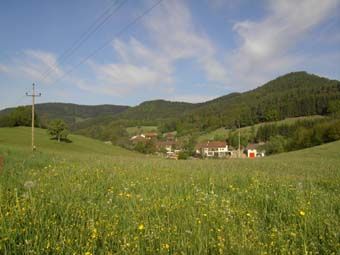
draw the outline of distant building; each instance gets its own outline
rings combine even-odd
[[[134,144],[136,144],[140,142],[146,142],[151,139],[147,138],[146,137],[144,134],[139,134],[141,135],[136,135],[130,138],[130,141]]]
[[[250,158],[255,158],[257,154],[257,150],[255,149],[248,149],[247,152],[247,157]]]
[[[180,151],[180,146],[178,142],[174,141],[157,141],[156,143],[156,147],[157,151],[164,151],[166,155],[167,158],[173,159],[177,159],[178,157],[178,155],[181,150]]]
[[[130,140],[132,143],[137,144],[139,142],[146,142],[152,139],[157,139],[158,134],[155,132],[150,132],[148,133],[136,135],[131,137]]]
[[[165,132],[164,137],[167,141],[172,141],[177,140],[175,138],[175,134],[172,132],[168,132],[170,133],[166,133]]]
[[[178,147],[178,143],[175,141],[157,141],[156,143],[156,147],[158,151],[163,150],[165,150],[167,152],[175,152],[175,151]]]
[[[264,143],[258,143],[256,144],[250,144],[246,147],[245,152],[248,158],[264,157],[265,156],[265,152],[264,151],[260,149],[260,146],[264,145]]]
[[[213,158],[211,157],[220,158],[226,157],[231,155],[231,153],[228,149],[228,144],[224,141],[208,141],[206,142],[197,144],[196,147],[196,154],[201,156],[204,157]]]
[[[158,134],[159,133],[153,132],[148,132],[150,133],[145,133],[144,136],[148,139],[153,139],[157,138]]]

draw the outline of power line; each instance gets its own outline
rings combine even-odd
[[[106,23],[108,22],[110,18],[120,10],[127,1],[128,0],[124,0],[119,3],[118,4],[119,0],[117,0],[105,11],[103,12],[101,16],[96,19],[94,23],[85,31],[82,34],[76,41],[74,41],[70,48],[66,49],[53,65],[51,66],[43,73],[41,81],[45,81],[48,76],[52,73],[52,71],[56,70],[58,64],[61,64],[66,62],[74,52],[80,48],[88,39]],[[115,7],[111,13],[110,12],[113,7]]]
[[[112,43],[116,37],[118,37],[124,33],[127,30],[134,25],[145,16],[148,14],[162,2],[165,0],[158,0],[156,3],[151,6],[138,16],[131,22],[129,23],[119,31],[116,34],[113,38],[103,44],[76,64],[73,68],[71,68],[65,73],[54,81],[52,84],[54,84],[73,72],[78,67],[83,64],[89,59],[94,56],[100,51],[105,48],[108,44]]]

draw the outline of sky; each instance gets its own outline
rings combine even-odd
[[[202,102],[234,92],[241,92],[253,89],[281,75],[296,71],[305,71],[333,79],[340,79],[340,0],[191,0],[145,0],[61,0],[57,1],[35,0],[3,0],[0,4],[0,109],[30,103],[31,98],[25,96],[34,81],[38,92],[43,93],[36,102],[63,102],[92,105],[101,104],[136,105],[144,101],[159,99],[190,102]]]

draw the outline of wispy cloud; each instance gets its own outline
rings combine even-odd
[[[120,59],[118,63],[102,65],[92,64],[93,69],[97,75],[107,86],[111,86],[114,92],[116,88],[118,93],[127,93],[132,90],[154,88],[165,86],[169,86],[176,81],[176,62],[180,60],[187,59],[193,60],[206,76],[207,80],[216,82],[225,83],[227,80],[227,75],[223,66],[216,57],[216,50],[214,45],[207,36],[197,30],[192,19],[191,14],[189,10],[182,1],[173,0],[175,1],[166,1],[156,10],[151,15],[144,24],[146,30],[149,36],[152,46],[148,46],[135,38],[132,38],[128,41],[117,40],[112,44]],[[123,91],[120,87],[124,87]]]
[[[10,70],[9,67],[5,66],[7,65],[1,64],[0,65],[0,73],[9,73]]]
[[[228,66],[231,70],[233,74],[232,81],[245,89],[258,85],[266,80],[273,72],[294,70],[295,66],[305,60],[303,55],[298,55],[291,52],[297,44],[301,43],[303,38],[311,32],[315,27],[319,25],[336,10],[337,5],[339,4],[339,0],[326,0],[322,1],[316,0],[302,0],[298,1],[288,0],[279,0],[275,1],[268,1],[269,5],[268,15],[262,20],[258,22],[247,20],[237,22],[232,29],[240,36],[240,46],[233,53],[228,56]]]
[[[13,76],[25,78],[47,84],[51,84],[56,78],[62,76],[64,72],[61,67],[58,66],[57,61],[57,56],[50,52],[39,50],[28,49],[23,51],[22,53],[12,58],[10,63],[6,66],[2,65],[7,73]],[[49,71],[47,77],[43,76]]]

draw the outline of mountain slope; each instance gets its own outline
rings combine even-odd
[[[331,80],[303,72],[295,72],[280,77],[265,84],[258,88],[248,92],[224,96],[202,104],[192,111],[183,115],[178,119],[167,125],[169,129],[175,128],[181,133],[186,133],[196,131],[207,131],[222,127],[232,128],[238,126],[246,126],[262,122],[280,120],[289,117],[293,117],[315,115],[324,115],[328,113],[329,103],[335,100],[340,100],[340,82],[336,80]]]

